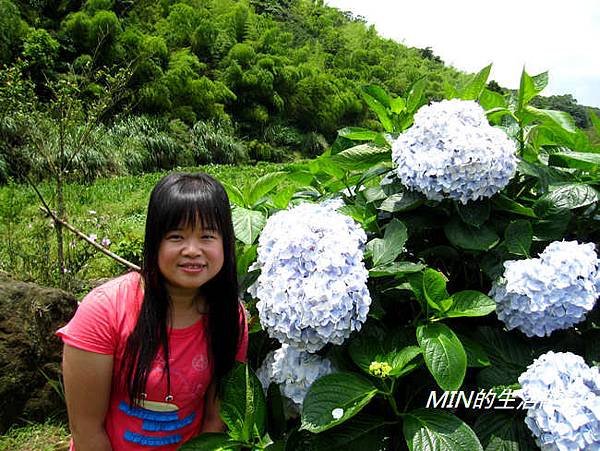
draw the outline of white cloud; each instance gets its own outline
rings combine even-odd
[[[505,87],[516,88],[523,65],[531,75],[547,70],[550,74],[550,82],[544,95],[570,93],[582,104],[600,106],[600,60],[597,49],[600,38],[600,3],[596,0],[574,0],[570,2],[559,0],[505,0],[501,3],[470,0],[439,1],[431,0],[410,1],[374,0],[325,0],[328,5],[364,16],[369,23],[373,24],[381,35],[414,47],[429,47],[448,64],[468,72],[475,72],[491,62],[493,66],[491,77]]]

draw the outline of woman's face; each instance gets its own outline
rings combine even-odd
[[[216,231],[203,229],[199,226],[195,228],[186,226],[181,228],[169,231],[163,238],[159,246],[158,259],[159,268],[166,281],[168,291],[172,294],[195,296],[197,289],[217,275],[224,263],[223,239],[220,233]]]

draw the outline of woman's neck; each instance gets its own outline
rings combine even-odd
[[[193,295],[188,292],[184,292],[177,290],[169,289],[169,294],[171,301],[171,322],[173,328],[182,328],[194,324],[203,314],[207,313],[207,305],[204,297],[195,293]]]

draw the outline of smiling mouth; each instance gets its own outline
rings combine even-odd
[[[204,270],[207,266],[203,264],[193,264],[189,263],[191,264],[182,264],[178,265],[181,269],[185,271],[196,272]]]

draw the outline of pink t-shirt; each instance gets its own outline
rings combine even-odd
[[[167,400],[167,382],[163,355],[158,355],[152,366],[146,387],[146,401],[152,401],[143,408],[133,407],[128,403],[128,397],[121,384],[115,383],[120,376],[120,369],[127,338],[134,328],[143,298],[139,273],[133,272],[112,280],[93,290],[83,299],[71,321],[56,332],[66,344],[87,351],[114,356],[113,381],[108,410],[105,421],[105,428],[114,450],[146,450],[151,449],[174,450],[199,433],[203,418],[205,392],[211,382],[212,370],[206,333],[208,317],[204,316],[194,324],[182,329],[172,329],[169,336],[171,390],[172,400]],[[237,361],[246,361],[248,334],[243,307],[240,306],[240,319],[243,333],[236,357]]]

